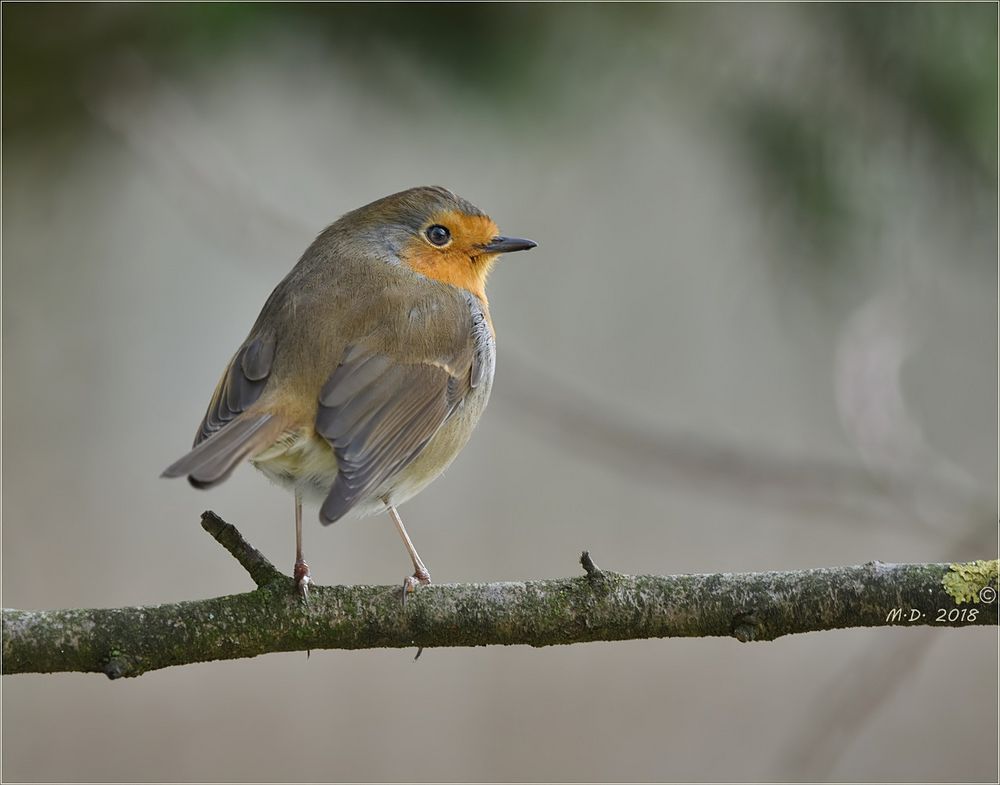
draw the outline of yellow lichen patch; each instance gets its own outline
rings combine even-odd
[[[992,586],[994,590],[993,596],[995,602],[998,577],[998,560],[979,560],[971,562],[951,564],[949,572],[943,577],[942,584],[946,592],[960,605],[964,602],[977,603],[981,602],[981,592],[988,586]]]
[[[470,215],[454,211],[446,211],[434,215],[423,230],[402,250],[403,261],[416,271],[429,278],[467,290],[486,303],[485,282],[497,255],[483,255],[479,249],[499,234],[496,224],[486,216]],[[436,224],[443,226],[451,233],[450,243],[441,247],[435,246],[428,241],[424,233],[425,228]]]

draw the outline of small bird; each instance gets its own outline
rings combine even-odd
[[[446,468],[466,444],[489,399],[495,369],[495,336],[485,291],[487,276],[500,254],[535,248],[532,240],[501,236],[496,224],[478,208],[443,187],[416,187],[381,199],[344,215],[321,233],[268,298],[252,329],[223,373],[196,434],[192,450],[162,472],[165,477],[186,476],[195,488],[209,488],[225,480],[243,459],[294,493],[296,546],[294,577],[297,590],[307,599],[311,575],[302,550],[302,501],[318,501],[320,522],[329,525],[348,514],[366,515],[387,509],[407,549],[415,572],[403,581],[403,597],[431,579],[404,527],[396,507],[422,490]]]

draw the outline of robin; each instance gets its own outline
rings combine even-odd
[[[465,445],[488,402],[495,368],[495,338],[485,290],[486,279],[499,254],[535,248],[534,241],[501,236],[495,223],[475,206],[442,187],[419,187],[388,196],[344,215],[320,234],[269,297],[250,332],[223,373],[196,434],[192,450],[162,472],[165,477],[186,476],[195,488],[209,488],[225,480],[243,459],[294,493],[296,546],[295,585],[304,598],[312,578],[302,550],[302,501],[318,501],[320,522],[328,526],[348,514],[368,515],[385,509],[395,523],[415,569],[403,584],[403,597],[431,579],[404,527],[396,507],[422,490],[446,468]]]

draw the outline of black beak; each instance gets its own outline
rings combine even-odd
[[[487,254],[506,253],[517,251],[528,250],[536,247],[538,244],[531,240],[525,239],[505,237],[500,236],[494,238],[487,244],[480,246],[482,251]]]

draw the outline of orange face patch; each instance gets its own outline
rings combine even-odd
[[[429,278],[467,290],[486,303],[485,285],[487,277],[497,254],[483,254],[478,248],[488,243],[499,234],[496,224],[486,216],[470,215],[454,211],[444,211],[433,216],[414,239],[403,250],[403,261],[416,271]],[[426,230],[436,224],[444,227],[450,232],[450,241],[440,247],[432,244],[426,235]]]

